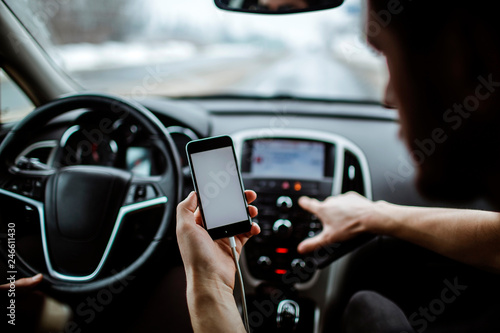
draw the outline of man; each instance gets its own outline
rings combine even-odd
[[[500,93],[500,26],[494,1],[425,1],[369,0],[369,18],[366,26],[369,43],[386,56],[391,79],[388,85],[385,103],[394,105],[399,109],[402,136],[418,167],[416,183],[421,193],[431,198],[463,200],[484,196],[496,207],[500,207],[500,159],[497,151],[500,146]],[[298,204],[319,217],[324,227],[320,234],[301,243],[298,252],[305,253],[327,244],[347,240],[363,232],[392,236],[415,244],[461,262],[494,272],[500,272],[500,214],[482,211],[405,207],[383,202],[372,202],[356,194],[351,193],[320,202],[309,198],[301,198]],[[229,247],[225,239],[213,242],[196,222],[196,196],[192,194],[179,205],[177,233],[188,280],[188,302],[194,329],[198,332],[222,332],[233,326],[232,332],[244,332],[232,294],[235,268],[231,261]],[[362,315],[362,307],[381,309],[378,316],[396,319],[380,322],[388,324],[379,331],[390,332],[413,331],[402,312],[391,302],[376,294],[367,294],[354,298],[346,313]],[[224,261],[214,260],[193,249],[193,245],[212,248]],[[258,226],[254,226],[249,234],[238,237],[238,251],[250,237],[259,232]],[[435,148],[431,153],[422,147],[422,142],[432,141]],[[350,325],[347,330],[361,332],[361,328]],[[250,203],[255,197],[251,191],[247,196]],[[374,327],[367,327],[365,331],[378,332]]]

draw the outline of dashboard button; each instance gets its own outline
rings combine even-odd
[[[280,237],[286,238],[286,237],[290,236],[291,233],[293,228],[291,223],[289,220],[285,219],[278,219],[273,225],[273,230],[276,235]]]
[[[277,199],[276,204],[276,206],[279,208],[285,208],[289,209],[293,206],[293,202],[291,198],[287,196],[281,196]]]
[[[295,182],[294,186],[294,190],[297,192],[301,191],[302,187],[302,184],[299,182]]]
[[[289,249],[287,248],[276,248],[275,251],[277,254],[287,254],[289,251]]]
[[[304,269],[306,266],[306,264],[304,260],[302,259],[293,259],[291,263],[291,268],[294,269]]]
[[[272,263],[271,259],[269,257],[265,256],[262,256],[258,258],[257,263],[260,266],[264,268],[268,268],[271,267]]]
[[[43,185],[42,181],[38,180],[35,180],[33,184],[34,187],[33,192],[33,196],[35,199],[39,199],[42,197],[43,193]]]
[[[12,183],[9,188],[11,191],[18,192],[19,190],[19,184],[17,183]]]
[[[309,231],[308,233],[308,237],[311,238],[317,235],[319,232],[313,231]]]
[[[135,201],[138,201],[142,199],[146,198],[146,196],[147,190],[145,185],[138,185],[136,188],[135,192],[135,196],[134,197]]]
[[[314,229],[317,230],[322,228],[322,227],[321,223],[317,222],[311,222],[309,226],[310,229]]]

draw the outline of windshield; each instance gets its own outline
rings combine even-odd
[[[349,0],[339,8],[309,13],[286,15],[261,15],[226,12],[217,9],[212,0],[74,0],[70,1],[52,0],[6,0],[6,2],[59,66],[86,89],[114,93],[139,99],[152,95],[173,97],[217,95],[224,94],[265,97],[286,96],[301,98],[365,101],[381,101],[387,75],[384,60],[367,46],[363,32],[363,18],[365,14],[365,1]]]

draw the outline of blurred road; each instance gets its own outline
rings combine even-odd
[[[342,63],[326,52],[304,52],[289,54],[271,54],[247,57],[232,57],[222,58],[208,57],[142,67],[82,72],[78,74],[78,79],[93,90],[110,90],[116,93],[135,96],[145,94],[174,96],[228,93],[269,96],[280,94],[320,97],[336,99],[350,99],[379,100],[379,87],[373,85],[372,80],[358,70],[351,69],[348,63]]]
[[[74,75],[84,86],[90,89],[100,91],[106,91],[139,98],[143,95],[180,96],[190,95],[194,96],[218,93],[224,92],[228,86],[232,85],[255,72],[261,71],[275,61],[276,56],[269,56],[247,57],[242,56],[234,57],[223,57],[201,56],[194,59],[190,59],[142,66],[79,72]]]
[[[267,95],[285,94],[295,96],[318,96],[336,99],[368,99],[375,100],[379,99],[377,87],[370,85],[366,77],[357,74],[344,63],[339,62],[326,52],[302,52],[289,55],[277,61],[271,66],[237,83],[233,89],[243,91],[252,91],[257,95]]]
[[[174,96],[191,96],[227,93],[268,96],[281,94],[305,97],[319,97],[333,99],[380,100],[380,84],[375,83],[379,80],[377,71],[369,71],[353,63],[337,58],[326,52],[296,52],[292,54],[282,53],[253,54],[236,56],[216,55],[207,55],[189,59],[152,65],[76,72],[73,75],[83,86],[92,91],[104,91],[133,97],[139,100],[149,95]],[[16,112],[26,113],[31,108],[25,101],[20,99],[13,86],[4,79],[1,83],[1,103],[5,121],[7,116],[14,117]]]

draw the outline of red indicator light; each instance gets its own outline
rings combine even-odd
[[[295,192],[296,191],[300,191],[302,188],[302,186],[300,182],[296,182],[294,185]]]
[[[276,251],[276,253],[283,254],[285,254],[289,252],[290,251],[286,248],[277,248]]]
[[[287,271],[284,269],[276,269],[275,272],[277,274],[282,275],[286,274]]]
[[[281,186],[283,190],[287,190],[290,189],[290,183],[288,181],[284,181]]]

